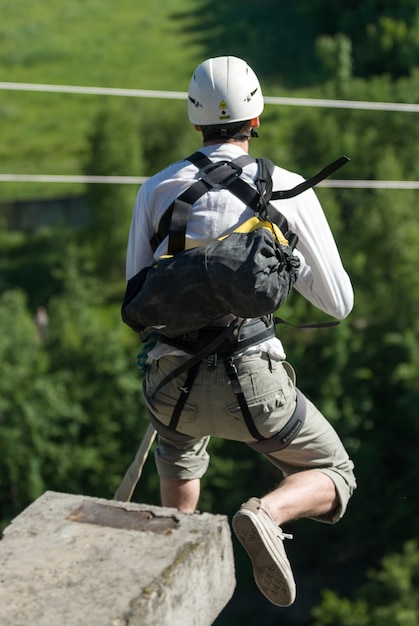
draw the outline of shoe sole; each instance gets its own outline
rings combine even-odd
[[[233,517],[232,523],[234,531],[238,539],[248,554],[252,562],[255,581],[259,589],[272,604],[284,607],[289,606],[295,601],[295,584],[290,565],[284,556],[280,554],[271,536],[271,532],[263,525],[254,513],[246,510],[242,510]]]

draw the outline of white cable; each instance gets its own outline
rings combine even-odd
[[[187,92],[130,89],[63,85],[5,82],[0,82],[0,89],[8,90],[71,93],[98,95],[106,95],[132,97],[176,99],[187,99]],[[267,96],[263,98],[267,104],[337,108],[413,112],[419,112],[419,104],[344,100],[308,98],[280,97],[275,97]]]
[[[264,97],[265,103],[272,104],[318,107],[335,108],[360,109],[369,110],[395,111],[410,112],[419,112],[419,104],[405,103],[378,102],[366,101],[339,100],[327,99],[305,98],[269,97]]]
[[[96,176],[66,175],[52,175],[0,174],[0,182],[38,182],[61,183],[76,183],[129,184],[136,185],[144,183],[148,177],[120,176]],[[368,180],[325,180],[317,184],[318,187],[339,188],[350,188],[397,189],[419,189],[419,181],[402,181]]]
[[[320,187],[339,188],[359,188],[368,189],[366,188],[375,189],[419,189],[419,181],[398,181],[376,180],[330,180],[321,182],[316,185]]]
[[[187,93],[183,92],[95,87],[7,82],[0,82],[0,89],[9,90],[49,92],[136,97],[174,99],[187,99]],[[267,96],[264,101],[268,104],[299,106],[309,106],[374,110],[412,112],[419,112],[419,104],[381,102],[338,100],[282,97],[271,97]],[[148,178],[144,177],[110,176],[77,176],[0,174],[0,182],[40,182],[63,183],[98,183],[121,184],[141,184]],[[419,181],[393,181],[329,180],[319,183],[319,187],[344,188],[372,188],[395,189],[419,189]]]
[[[57,85],[49,84],[17,83],[12,82],[0,82],[0,89],[10,90],[25,91],[51,92],[66,93],[74,93],[90,95],[104,95],[134,97],[163,98],[174,99],[187,99],[187,92],[181,92],[131,89],[111,88],[100,87],[80,86]]]
[[[144,183],[147,177],[121,176],[93,176],[71,175],[39,175],[17,174],[0,174],[0,182],[38,182],[61,183],[91,183],[126,184],[136,184],[136,185]]]

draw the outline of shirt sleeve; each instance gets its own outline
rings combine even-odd
[[[300,258],[301,264],[298,278],[295,285],[295,289],[312,304],[327,314],[337,319],[343,319],[348,316],[354,305],[354,296],[351,281],[343,265],[335,240],[320,203],[314,191],[311,189],[288,201],[276,201],[272,203],[284,214],[288,221],[290,229],[298,235],[297,254]],[[300,176],[297,182],[301,182]]]
[[[150,224],[148,216],[146,199],[147,191],[145,183],[139,190],[134,206],[129,235],[128,240],[126,260],[126,280],[129,280],[145,267],[154,265],[154,258],[150,240],[154,232]]]

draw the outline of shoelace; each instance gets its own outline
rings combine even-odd
[[[285,539],[293,539],[293,535],[292,534],[283,532],[282,530],[276,523],[273,519],[269,512],[261,505],[260,504],[259,509],[259,510],[263,511],[265,515],[267,515],[269,519],[270,519],[275,526],[277,530],[276,532],[276,536],[283,541]]]

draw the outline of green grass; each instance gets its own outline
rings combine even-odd
[[[287,76],[290,85],[307,84],[313,79],[311,22],[300,12],[300,3],[275,3],[265,0],[256,5],[249,0],[233,0],[217,6],[208,0],[120,0],[116,6],[114,0],[49,0],[46,4],[30,0],[0,0],[0,81],[186,91],[193,68],[206,57],[221,54],[234,54],[245,57],[258,73],[267,92],[277,94],[277,85],[286,84]],[[0,173],[25,174],[82,174],[89,130],[95,113],[113,96],[103,96],[0,90]],[[4,182],[0,184],[0,200],[51,197],[84,192],[82,185]],[[136,99],[135,104],[144,129],[156,120],[156,109],[171,122],[175,111],[184,116],[187,104],[177,100]]]
[[[192,43],[183,26],[189,11],[197,5],[190,0],[181,0],[185,18],[172,18],[179,9],[179,0],[156,3],[150,0],[123,0],[116,5],[109,0],[52,0],[47,3],[35,3],[30,0],[0,0],[0,80],[7,82],[23,82],[186,91],[191,70],[202,56],[198,45]],[[86,140],[93,116],[108,96],[43,93],[0,90],[0,173],[35,174],[80,174],[86,149]],[[38,196],[48,196],[81,192],[78,185],[18,183],[1,183],[0,200]],[[167,101],[167,106],[175,106],[175,101]]]

